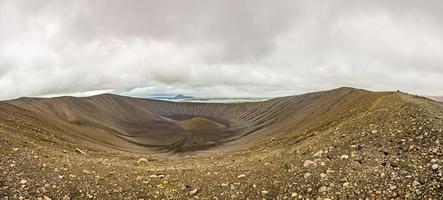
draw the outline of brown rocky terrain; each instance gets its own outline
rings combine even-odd
[[[388,92],[372,92],[349,88],[279,98],[261,102],[227,104],[179,103],[140,99],[107,94],[84,98],[64,97],[43,99],[39,98],[23,98],[0,103],[0,199],[443,199],[443,104],[424,98],[402,93]]]

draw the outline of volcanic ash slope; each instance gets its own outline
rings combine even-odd
[[[199,197],[203,199],[283,199],[287,198],[298,199],[354,199],[359,198],[380,199],[394,198],[403,199],[442,199],[443,178],[442,173],[443,109],[442,104],[423,98],[401,93],[373,92],[349,88],[341,88],[334,90],[274,99],[268,101],[228,104],[179,103],[132,98],[107,94],[84,98],[64,97],[42,99],[38,98],[23,98],[0,103],[0,199],[34,198],[71,199],[187,199]]]

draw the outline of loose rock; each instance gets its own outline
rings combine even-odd
[[[321,150],[319,151],[314,154],[313,153],[313,157],[321,157],[323,153],[323,151]]]
[[[306,167],[315,167],[317,165],[316,162],[310,160],[306,160],[305,162],[304,160],[303,166]]]
[[[323,193],[327,192],[328,188],[329,187],[323,186],[318,189],[319,193]]]
[[[145,158],[140,158],[137,162],[140,164],[148,164],[148,160]]]
[[[85,154],[87,153],[83,151],[78,148],[76,148],[75,151],[81,154]]]
[[[198,193],[198,189],[196,188],[192,190],[189,192],[190,195],[194,195]]]
[[[242,175],[238,175],[238,178],[245,178],[247,176],[244,174],[240,174]]]

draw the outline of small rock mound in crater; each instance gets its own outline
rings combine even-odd
[[[185,130],[202,130],[219,129],[226,128],[227,126],[221,123],[204,118],[200,117],[195,117],[190,119],[179,121],[177,123],[178,125]]]

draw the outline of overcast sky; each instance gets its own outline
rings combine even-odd
[[[75,1],[45,0],[0,0],[0,99],[55,94],[87,95],[105,92],[137,96],[142,96],[157,93],[182,93],[199,96],[237,97],[242,96],[275,96],[296,94],[345,86],[377,90],[401,90],[417,94],[443,95],[443,0],[380,0],[357,1],[351,0],[308,0],[304,1],[290,0],[263,1],[259,0],[175,0],[124,0],[79,0]]]

